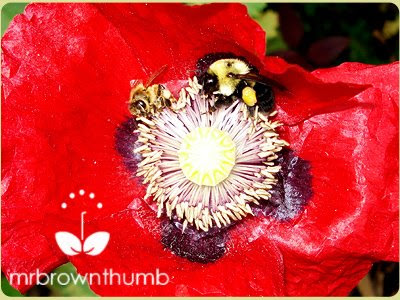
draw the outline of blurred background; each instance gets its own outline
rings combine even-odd
[[[355,3],[351,4],[333,3],[315,3],[301,4],[287,3],[283,4],[275,3],[247,3],[248,12],[264,29],[267,33],[267,54],[280,56],[289,62],[298,64],[308,70],[324,67],[331,67],[347,61],[355,61],[370,64],[384,64],[399,60],[399,10],[394,4],[386,3]],[[350,296],[391,296],[397,293],[399,289],[399,264],[391,262],[380,262],[373,265],[369,273],[351,293]],[[96,296],[86,284],[61,286],[57,285],[38,285],[29,290],[25,296]],[[13,17],[23,11],[27,3],[10,3],[3,6],[1,12],[1,34],[3,35]],[[9,296],[22,296],[19,292],[13,289],[2,274],[1,286],[4,293]],[[76,273],[74,266],[69,263],[55,269],[54,273]]]
[[[335,3],[283,4],[275,3],[267,4],[257,3],[255,4],[247,4],[249,13],[267,32],[267,54],[280,56],[289,62],[298,64],[307,69],[312,70],[317,68],[334,66],[346,61],[354,61],[372,64],[383,64],[398,60],[399,54],[399,10],[394,4],[386,3],[359,3],[347,4]]]

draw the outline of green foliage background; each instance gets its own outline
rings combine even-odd
[[[1,35],[3,36],[10,22],[14,17],[16,15],[22,13],[27,3],[8,3],[3,6],[1,10]]]

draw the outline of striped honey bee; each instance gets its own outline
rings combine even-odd
[[[163,67],[150,77],[146,84],[139,81],[134,82],[133,86],[130,93],[129,104],[129,109],[132,115],[139,117],[148,117],[162,111],[165,107],[171,107],[176,100],[168,89],[164,85],[160,84],[153,84],[151,83],[167,69],[167,65],[163,66]]]

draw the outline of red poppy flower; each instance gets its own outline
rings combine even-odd
[[[190,7],[176,4],[30,4],[22,15],[16,17],[2,40],[2,270],[8,278],[14,273],[47,272],[70,260],[81,274],[112,269],[114,273],[153,272],[157,269],[168,274],[170,281],[167,285],[126,286],[92,283],[92,290],[101,295],[347,295],[377,260],[398,260],[398,64],[371,66],[355,63],[346,63],[336,68],[319,70],[310,73],[274,57],[265,58],[265,36],[260,27],[248,17],[244,6],[237,4],[215,4]],[[226,229],[214,228],[206,232],[190,227],[181,233],[180,223],[156,217],[157,209],[152,201],[143,199],[147,189],[135,175],[138,161],[131,150],[137,139],[136,123],[130,116],[126,101],[132,79],[146,80],[162,66],[168,65],[167,70],[156,79],[176,94],[196,72],[196,61],[208,54],[218,52],[232,53],[246,58],[263,73],[284,85],[288,91],[277,91],[278,120],[284,123],[279,134],[291,144],[276,160],[281,166],[270,201],[252,206],[253,215]],[[83,253],[65,256],[54,239],[55,232],[66,231],[78,236],[81,232],[81,213],[85,210],[85,234],[103,231],[110,232],[110,242],[98,257]],[[11,283],[24,293],[31,283]]]

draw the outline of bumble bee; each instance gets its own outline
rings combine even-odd
[[[207,55],[198,61],[197,65],[200,82],[203,86],[205,93],[214,95],[215,99],[215,103],[211,111],[223,105],[232,103],[235,99],[242,99],[247,106],[252,115],[254,112],[257,105],[260,112],[268,112],[273,108],[275,95],[272,87],[276,87],[282,90],[287,90],[282,85],[275,81],[259,74],[257,68],[251,65],[245,58],[236,56],[230,53],[216,53]]]
[[[160,84],[151,84],[160,74],[164,72],[168,65],[164,65],[159,71],[152,75],[145,85],[139,81],[134,82],[133,86],[130,93],[129,104],[129,109],[131,113],[135,116],[142,116],[147,117],[155,114],[161,111],[166,107],[171,107],[172,103],[176,101],[171,93],[164,85]]]

